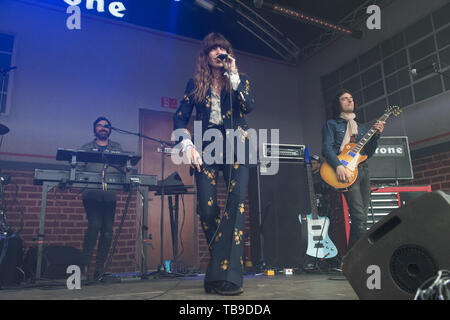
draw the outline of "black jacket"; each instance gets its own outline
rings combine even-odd
[[[246,75],[240,73],[240,83],[236,91],[232,90],[233,120],[232,126],[231,121],[230,94],[223,88],[220,95],[220,102],[222,119],[224,129],[242,130],[246,136],[248,126],[244,116],[252,111],[254,107],[254,100],[250,86],[250,81]],[[202,122],[202,137],[210,124],[211,104],[212,106],[211,90],[208,89],[205,99],[200,103],[195,103],[193,94],[192,93],[195,87],[194,79],[190,79],[187,84],[183,98],[173,117],[174,125],[174,129],[186,129],[191,117],[194,107],[196,111],[196,120]],[[195,142],[193,136],[187,132],[193,142]],[[203,150],[208,144],[203,142]],[[237,143],[242,143],[241,139],[237,139]],[[245,159],[248,161],[247,154]],[[236,153],[237,147],[234,148]]]
[[[329,164],[335,169],[341,164],[337,156],[340,154],[340,147],[345,135],[347,126],[347,121],[341,118],[328,120],[322,128],[322,153]],[[379,135],[374,135],[365,146],[361,152],[361,154],[365,154],[370,158],[374,153],[378,145]],[[356,142],[359,142],[360,140],[368,131],[364,124],[358,123],[358,134],[356,138]]]

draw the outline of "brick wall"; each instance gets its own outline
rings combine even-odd
[[[61,190],[55,188],[48,192],[45,228],[45,244],[71,246],[81,250],[84,234],[87,227],[87,220],[81,197],[81,189]],[[24,241],[25,253],[30,246],[37,245],[33,238],[38,234],[39,228],[42,188],[33,184],[33,178],[34,172],[28,171],[4,171],[2,172],[11,175],[11,181],[4,189],[4,203],[7,209],[7,217],[8,225],[18,232],[21,226],[21,213],[20,206],[23,210],[23,230],[19,233]],[[133,196],[130,202],[128,212],[120,235],[115,253],[108,272],[133,272],[140,269],[136,264],[137,236],[136,232],[137,228],[137,215],[136,196]],[[114,235],[120,223],[128,193],[119,192],[117,198],[117,204],[114,229]]]
[[[433,191],[440,190],[446,192],[450,192],[450,150],[421,156],[413,157],[412,161],[414,176],[414,180],[405,184],[416,185],[431,185]]]
[[[87,227],[87,220],[81,197],[81,189],[63,190],[55,188],[48,192],[45,228],[45,237],[46,245],[56,245],[73,246],[81,251],[84,234]],[[25,253],[30,246],[35,246],[37,242],[32,239],[38,235],[41,204],[42,187],[33,184],[33,178],[34,172],[28,171],[14,171],[10,170],[2,172],[11,176],[11,181],[4,189],[4,197],[7,214],[8,225],[17,231],[21,228],[21,207],[23,211],[23,228],[20,234],[24,241]],[[120,273],[140,271],[140,267],[136,264],[138,219],[136,197],[132,196],[126,219],[119,238],[117,248],[108,272]],[[198,230],[198,242],[200,262],[200,270],[205,271],[210,257],[205,237],[199,221]],[[120,223],[127,196],[125,192],[119,192],[117,198],[117,204],[114,228],[114,235]],[[218,182],[217,198],[222,213],[225,204],[226,196],[225,182]],[[245,203],[245,241],[249,242],[249,220],[248,199]],[[92,263],[95,261],[95,253]]]

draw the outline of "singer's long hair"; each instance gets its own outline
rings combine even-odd
[[[200,103],[204,101],[207,92],[212,81],[212,76],[213,76],[211,68],[208,62],[208,56],[210,51],[218,47],[225,49],[229,55],[234,57],[234,53],[230,42],[222,35],[218,33],[210,33],[202,40],[202,46],[197,59],[197,62],[193,77],[195,85],[195,88],[192,93],[194,96],[195,103]],[[230,86],[226,76],[222,75],[221,80],[221,88],[225,87],[228,93],[230,89]]]

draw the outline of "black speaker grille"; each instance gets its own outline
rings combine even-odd
[[[390,261],[390,269],[391,275],[394,281],[402,290],[412,294],[416,292],[419,287],[427,280],[437,274],[438,269],[435,260],[427,250],[417,245],[403,245],[396,250],[392,255]]]

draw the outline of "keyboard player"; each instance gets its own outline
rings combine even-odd
[[[98,243],[94,274],[94,279],[98,279],[103,273],[104,267],[112,241],[113,235],[113,227],[115,215],[116,203],[116,196],[115,191],[107,190],[107,185],[103,185],[101,189],[87,189],[83,191],[82,198],[88,221],[88,227],[85,232],[82,249],[84,261],[83,273],[87,276],[94,249],[96,245],[98,236],[100,234]],[[117,151],[122,152],[122,148],[120,144],[109,139],[112,130],[106,126],[111,126],[111,122],[106,117],[98,117],[93,124],[93,128],[95,139],[81,147],[81,150],[93,152]],[[87,163],[79,167],[84,171],[98,172],[103,175],[107,172],[112,172],[116,173],[121,172],[121,168],[110,166],[100,163]]]

